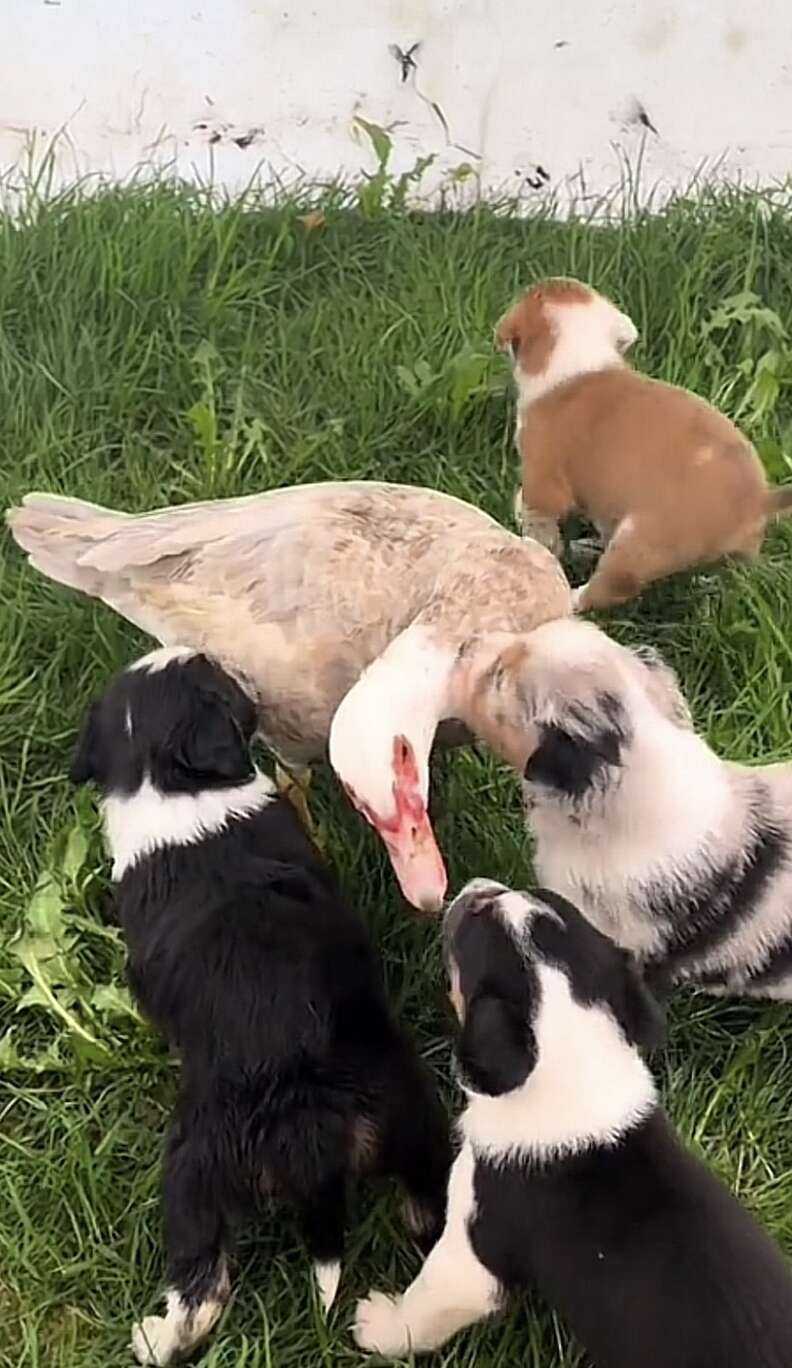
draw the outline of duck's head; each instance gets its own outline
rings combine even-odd
[[[660,661],[626,649],[591,624],[569,617],[556,619],[524,634],[491,633],[448,644],[418,625],[403,632],[363,674],[339,705],[330,728],[329,759],[352,803],[381,836],[404,895],[413,906],[429,912],[441,909],[448,878],[428,817],[429,757],[439,721],[455,718],[528,780],[559,766],[567,783],[598,772],[600,762],[617,764],[628,736],[657,715],[684,726],[685,705],[673,675]]]
[[[427,913],[441,909],[447,885],[447,875],[428,814],[429,758],[434,735],[443,713],[447,682],[454,655],[439,648],[423,630],[416,627],[399,638],[367,669],[339,705],[332,722],[329,740],[329,759],[349,799],[382,839],[404,896],[415,907]]]

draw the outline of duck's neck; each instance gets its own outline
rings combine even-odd
[[[368,699],[367,708],[376,714],[380,713],[394,733],[402,733],[410,738],[416,753],[428,766],[428,758],[438,725],[452,715],[453,699],[452,683],[458,654],[454,645],[446,643],[430,628],[417,624],[402,632],[369,668],[364,677]]]
[[[330,736],[330,761],[344,783],[375,812],[387,813],[393,806],[394,746],[400,736],[408,740],[418,772],[418,787],[425,796],[428,792],[428,763],[433,741],[440,722],[459,721],[469,733],[485,742],[501,758],[521,773],[535,742],[508,685],[525,650],[522,637],[510,634],[490,634],[480,639],[445,638],[430,625],[416,623],[401,633],[369,667],[345,697],[333,718]]]
[[[358,806],[379,819],[393,818],[396,787],[423,795],[424,801],[428,792],[429,754],[439,722],[449,715],[450,684],[455,662],[454,645],[445,644],[434,630],[416,623],[401,633],[361,676],[342,701],[333,718],[329,739],[330,762]],[[410,753],[405,760],[404,742]]]

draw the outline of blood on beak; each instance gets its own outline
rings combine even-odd
[[[375,826],[386,846],[394,871],[406,900],[413,906],[426,913],[435,913],[441,910],[447,886],[447,874],[428,816],[424,810],[422,817],[405,813],[397,825]]]
[[[412,746],[403,735],[393,738],[392,767],[393,814],[386,816],[376,811],[345,782],[344,787],[351,802],[377,832],[385,845],[396,876],[406,900],[414,907],[426,913],[435,913],[441,910],[447,886],[447,876],[443,860],[435,839],[422,791],[422,785]]]
[[[415,907],[427,913],[437,913],[442,907],[447,885],[446,870],[429,820],[413,746],[403,734],[393,737],[392,768],[394,777],[392,789],[396,812],[392,820],[375,824],[389,852],[391,862],[405,898]]]

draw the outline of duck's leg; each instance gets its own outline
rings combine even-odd
[[[309,766],[295,766],[289,769],[276,762],[274,778],[277,790],[292,803],[306,830],[317,846],[321,846],[319,830],[311,815],[307,799],[307,793],[311,783],[312,771]]]

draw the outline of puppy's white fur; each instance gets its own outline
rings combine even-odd
[[[536,842],[535,868],[540,882],[571,900],[599,929],[642,959],[661,957],[675,927],[650,909],[649,896],[661,889],[671,900],[701,883],[703,877],[741,859],[755,833],[756,781],[763,785],[761,818],[792,838],[792,764],[748,767],[721,760],[688,724],[686,707],[671,670],[648,667],[639,655],[615,643],[592,625],[571,621],[547,624],[531,634],[532,721],[562,724],[569,705],[586,704],[600,691],[614,696],[623,707],[632,733],[605,787],[597,787],[583,804],[575,804],[544,785],[528,783],[524,788],[528,817]],[[786,858],[730,932],[684,972],[685,977],[724,972],[731,977],[726,991],[789,1000],[792,996],[792,976],[773,984],[751,986],[751,977],[792,933],[792,861]]]
[[[449,1178],[447,1219],[443,1234],[428,1256],[418,1276],[402,1296],[393,1298],[376,1291],[358,1303],[353,1333],[359,1348],[389,1356],[426,1352],[438,1346],[456,1332],[496,1311],[502,1298],[499,1284],[478,1260],[471,1246],[468,1231],[475,1204],[473,1181],[475,1164],[473,1149],[469,1141],[464,1141]]]
[[[450,1177],[446,1228],[415,1280],[401,1297],[392,1298],[376,1291],[358,1304],[354,1332],[359,1347],[387,1355],[427,1352],[440,1346],[457,1331],[495,1312],[501,1304],[504,1290],[474,1254],[468,1233],[475,1211],[474,1175],[476,1160],[518,1162],[522,1158],[541,1161],[614,1144],[653,1110],[657,1102],[655,1087],[649,1071],[603,1004],[583,1006],[573,1000],[566,974],[551,965],[537,963],[540,1003],[533,1023],[538,1061],[523,1085],[497,1097],[485,1096],[466,1088],[467,1105],[457,1125],[463,1143]],[[508,891],[498,898],[498,912],[518,940],[524,925],[539,909],[529,896]],[[494,887],[479,879],[462,891],[465,896],[477,886]],[[547,917],[550,910],[542,904],[541,913]]]
[[[183,1302],[178,1292],[171,1290],[167,1293],[165,1317],[151,1316],[133,1326],[131,1347],[138,1363],[153,1368],[163,1368],[177,1358],[183,1357],[208,1336],[221,1315],[227,1301],[227,1287],[224,1296],[208,1299],[194,1308]]]
[[[113,859],[112,877],[116,881],[141,858],[164,846],[193,844],[223,829],[233,818],[246,816],[262,808],[277,796],[275,785],[265,774],[257,773],[254,779],[238,787],[203,791],[196,794],[163,794],[146,778],[138,791],[128,797],[110,796],[102,803],[107,843]]]
[[[165,669],[172,662],[188,659],[200,653],[193,648],[182,645],[157,647],[128,666],[129,671],[145,669],[152,673]]]
[[[520,410],[563,382],[576,376],[623,364],[623,354],[637,340],[638,332],[632,320],[608,300],[592,291],[590,301],[545,305],[545,314],[554,333],[554,343],[545,369],[537,374],[526,374],[517,362],[514,367],[514,375],[518,391],[518,435]]]
[[[656,1105],[656,1090],[648,1070],[635,1050],[627,1046],[620,1028],[610,1014],[600,1007],[582,1006],[573,1000],[565,973],[553,966],[538,964],[541,1003],[534,1027],[538,1056],[536,1066],[522,1086],[496,1098],[468,1092],[468,1105],[460,1121],[460,1129],[477,1154],[490,1160],[557,1157],[586,1150],[596,1143],[599,1147],[616,1144],[625,1131],[637,1125]]]
[[[329,1263],[314,1263],[314,1273],[320,1300],[325,1314],[329,1311],[333,1304],[337,1293],[341,1275],[341,1264],[337,1260]]]

